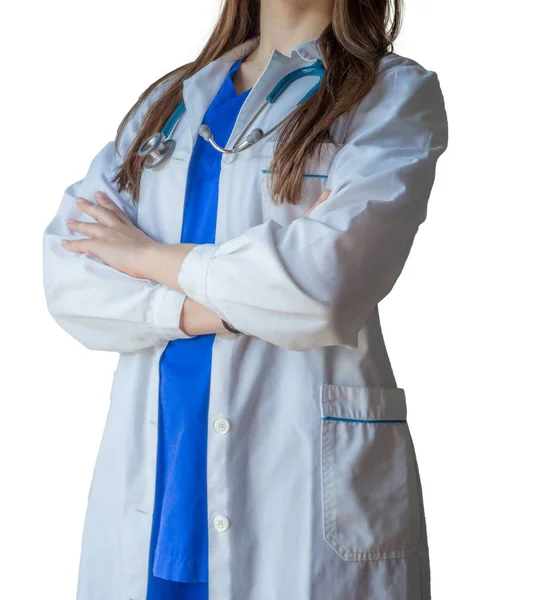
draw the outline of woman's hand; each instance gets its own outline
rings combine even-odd
[[[306,217],[310,215],[311,211],[319,204],[325,201],[329,196],[331,192],[332,191],[326,188],[322,193],[321,195],[311,207],[307,210],[306,209],[305,213],[302,215]]]
[[[83,198],[77,198],[77,204],[78,208],[95,219],[98,223],[93,223],[70,219],[67,224],[69,229],[86,235],[90,239],[70,240],[62,240],[63,247],[69,251],[87,253],[99,258],[112,267],[133,277],[140,278],[147,278],[142,260],[148,250],[159,244],[135,226],[124,212],[103,192],[97,192],[95,195],[98,205]]]

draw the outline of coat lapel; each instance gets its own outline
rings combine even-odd
[[[251,38],[208,64],[192,76],[183,81],[183,98],[186,109],[185,116],[188,121],[192,142],[196,139],[197,133],[210,104],[220,88],[232,65],[237,59],[248,55],[257,44],[257,38]]]

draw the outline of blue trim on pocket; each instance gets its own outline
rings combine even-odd
[[[405,423],[407,420],[396,420],[376,419],[378,420],[372,419],[357,419],[337,417],[329,416],[325,416],[327,417],[322,417],[322,420],[340,421],[349,422],[359,422],[382,423]]]
[[[323,174],[313,174],[309,173],[307,174],[303,174],[303,177],[327,179],[329,175]],[[261,172],[265,174],[271,173],[270,172],[270,170],[262,169]]]

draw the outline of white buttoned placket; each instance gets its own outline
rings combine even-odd
[[[217,336],[213,348],[213,374],[210,387],[207,458],[207,505],[209,520],[209,597],[221,600],[233,600],[233,589],[232,580],[234,576],[231,557],[234,541],[233,531],[236,522],[230,508],[229,462],[229,445],[243,442],[234,439],[233,426],[230,421],[231,409],[225,402],[234,386],[233,374],[227,367],[220,370],[219,366],[229,364],[237,346],[235,342],[243,336]],[[246,124],[255,107],[264,102],[266,93],[287,73],[300,66],[300,59],[312,63],[318,56],[314,42],[306,42],[290,52],[293,60],[275,50],[270,58],[267,66],[257,81],[243,105],[229,139],[233,140]],[[250,160],[249,155],[260,152],[257,144],[250,150],[236,154],[223,154],[221,166],[221,195],[225,197],[227,170],[239,160]],[[280,116],[271,106],[257,125],[267,130]]]

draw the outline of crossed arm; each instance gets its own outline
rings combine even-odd
[[[162,244],[155,241],[138,228],[124,211],[118,207],[106,193],[98,190],[95,194],[96,204],[83,197],[77,197],[76,204],[79,209],[94,219],[93,223],[71,218],[66,221],[69,230],[84,234],[86,238],[74,240],[63,239],[61,243],[66,250],[73,252],[86,253],[96,257],[117,270],[136,278],[152,280],[178,292],[182,292],[178,277],[184,259],[197,244],[186,243],[174,244]],[[179,325],[181,330],[188,336],[225,332],[221,317],[211,309],[186,296],[181,312]],[[325,200],[331,191],[326,190],[303,216],[308,216],[313,208]]]

